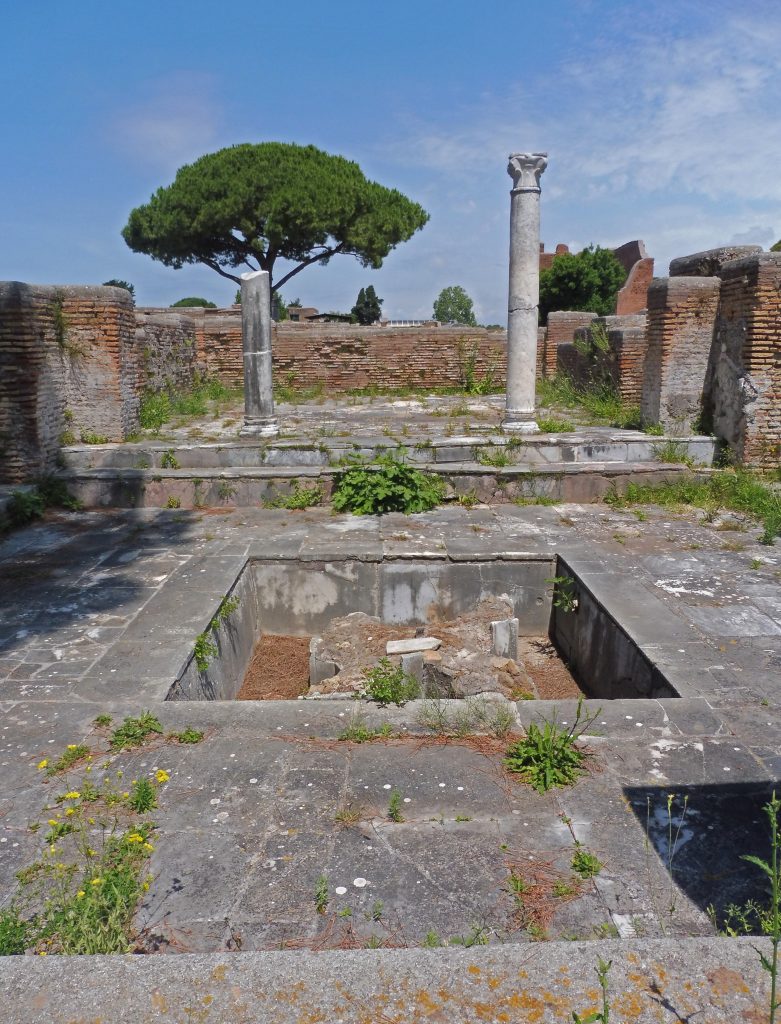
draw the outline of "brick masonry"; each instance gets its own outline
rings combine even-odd
[[[647,308],[647,292],[653,278],[654,264],[653,258],[644,258],[637,261],[631,269],[624,285],[618,292],[616,303],[616,315],[628,315],[640,312]]]
[[[777,468],[781,457],[781,253],[760,252],[724,264],[720,270],[721,291],[706,379],[706,411],[715,433],[728,444],[738,461]]]
[[[594,317],[589,326],[578,328],[575,333],[575,341],[571,344],[561,344],[558,349],[559,369],[570,374],[581,383],[610,379],[626,404],[640,405],[643,371],[647,347],[646,318],[643,313],[628,316]],[[608,346],[607,351],[601,351],[590,342],[593,327],[601,327],[606,335]]]
[[[574,340],[576,331],[580,328],[587,327],[597,318],[597,314],[590,312],[569,311],[549,312],[546,334],[543,339],[543,350],[541,355],[538,351],[538,365],[541,369],[541,376],[551,377],[558,371],[558,347],[562,344],[572,344]]]
[[[53,468],[63,435],[70,431],[76,438],[93,435],[119,440],[137,424],[138,399],[135,387],[137,370],[133,348],[134,316],[131,297],[123,288],[30,285],[18,282],[0,282],[0,482],[18,483]]]
[[[641,408],[642,420],[648,424],[661,424],[668,433],[683,435],[699,432],[702,412],[706,369],[713,338],[713,330],[719,302],[720,282],[717,277],[674,277],[655,279],[648,290],[648,348],[644,372]]]

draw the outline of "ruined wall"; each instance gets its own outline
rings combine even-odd
[[[363,387],[458,386],[474,353],[472,373],[477,380],[490,374],[497,384],[504,384],[506,369],[506,332],[464,327],[368,327],[330,323],[314,324],[284,322],[273,327],[274,372],[277,381],[303,387],[322,383],[329,392]],[[230,386],[242,386],[243,374],[240,306],[224,310],[198,310],[192,326],[196,347],[196,364],[200,372],[218,377]],[[156,311],[163,314],[158,323],[165,324],[165,311]]]
[[[647,306],[647,292],[653,278],[654,258],[644,258],[637,261],[631,269],[624,285],[618,292],[616,302],[616,315],[630,315],[645,310]]]
[[[572,344],[577,330],[588,326],[597,318],[597,314],[591,312],[569,311],[558,311],[549,313],[546,333],[543,342],[543,352],[539,352],[540,344],[538,338],[538,365],[541,369],[542,376],[551,377],[558,371],[558,346],[564,344]]]
[[[737,459],[748,464],[777,467],[781,456],[781,253],[759,252],[725,263],[720,270],[721,293],[705,383],[706,396],[705,411],[715,434],[729,445]]]
[[[644,383],[642,392],[641,415],[646,424],[661,424],[666,432],[683,436],[700,431],[706,371],[719,299],[720,281],[715,277],[673,277],[654,279],[648,291],[648,349],[644,371]]]
[[[558,349],[558,369],[571,375],[580,383],[585,384],[595,381],[610,380],[625,403],[635,405],[640,403],[643,373],[647,344],[645,315],[638,314],[629,316],[594,317],[588,327],[581,327],[576,330],[574,342],[561,344]],[[592,332],[595,327],[602,328],[607,347],[602,349],[594,342]]]
[[[176,390],[186,390],[191,386],[198,369],[198,355],[197,332],[200,319],[196,309],[186,315],[170,309],[143,308],[135,310],[135,333],[134,344],[138,372],[134,387],[140,393],[146,390],[159,391],[167,389]]]
[[[133,346],[134,320],[132,298],[124,288],[28,285],[20,282],[0,282],[0,482],[19,483],[53,468],[63,436],[71,433],[75,438],[101,436],[120,441],[137,421],[138,399],[134,383],[137,373]]]

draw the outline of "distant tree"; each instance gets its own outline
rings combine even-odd
[[[185,297],[172,304],[170,308],[189,307],[217,308],[216,303],[210,301],[200,297]]]
[[[425,225],[429,216],[423,208],[397,191],[367,180],[356,163],[309,146],[269,142],[233,146],[205,156],[179,170],[172,185],[158,189],[147,204],[133,209],[122,234],[129,247],[175,268],[199,262],[240,284],[239,268],[262,269],[270,274],[272,292],[313,263],[326,263],[336,254],[352,255],[364,266],[379,268],[390,251]],[[297,264],[278,281],[273,278],[277,258]]]
[[[126,281],[117,279],[112,279],[102,283],[105,286],[110,286],[123,288],[129,291],[133,299],[135,295],[135,290],[133,285]]]
[[[370,325],[375,323],[379,320],[381,313],[381,306],[384,300],[378,298],[372,284],[365,288],[361,288],[355,304],[352,308],[351,313],[355,320],[362,325]]]
[[[476,327],[476,321],[474,313],[472,300],[461,286],[451,286],[443,289],[434,303],[433,312],[434,319],[444,323],[452,322]]]
[[[543,270],[540,275],[540,320],[545,324],[549,312],[571,310],[590,311],[602,316],[611,314],[615,311],[616,297],[627,276],[625,270],[611,250],[590,246],[576,254],[566,253],[556,256],[550,268]]]
[[[779,240],[770,247],[770,251],[775,252],[777,252],[781,251],[781,240]]]

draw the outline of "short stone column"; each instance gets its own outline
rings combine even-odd
[[[239,435],[270,437],[278,435],[279,431],[277,419],[274,413],[272,355],[272,336],[270,310],[270,285],[268,272],[260,271],[241,275],[243,361],[244,377],[245,421]]]
[[[535,421],[536,358],[537,348],[539,291],[540,177],[547,166],[547,153],[517,153],[510,156],[507,171],[512,176],[509,270],[508,333],[507,343],[508,351],[506,406],[503,428],[514,432],[535,433],[540,430]]]

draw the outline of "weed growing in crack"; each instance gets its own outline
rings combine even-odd
[[[82,744],[69,744],[60,756],[50,765],[47,760],[40,762],[39,767],[45,768],[47,776],[52,776],[57,774],[61,774],[69,770],[82,761],[90,756],[89,748]]]
[[[180,732],[172,732],[167,735],[167,739],[176,741],[181,744],[196,744],[201,742],[204,737],[204,732],[190,727],[188,727]]]
[[[573,577],[566,575],[559,575],[546,579],[545,582],[553,585],[552,606],[564,612],[571,612],[576,610],[578,606],[578,602],[575,589],[575,581]]]
[[[508,748],[503,763],[508,770],[522,776],[523,780],[539,792],[544,793],[551,789],[573,785],[584,772],[585,752],[578,747],[578,740],[601,713],[601,708],[592,716],[585,715],[582,707],[583,697],[578,700],[575,720],[571,726],[565,729],[554,717],[553,721],[545,721],[542,730],[534,722],[529,725],[526,735]]]
[[[193,649],[193,654],[198,670],[202,673],[206,671],[214,657],[218,655],[218,648],[216,644],[209,636],[207,632],[203,632],[196,637]]]
[[[602,999],[602,1009],[593,1011],[582,1017],[573,1010],[573,1017],[574,1024],[609,1024],[610,1016],[610,1006],[608,980],[608,975],[612,965],[612,961],[606,961],[599,957],[598,965],[595,969],[598,976]]]
[[[391,793],[388,806],[387,815],[390,820],[396,823],[400,823],[404,821],[402,810],[402,793],[395,788]]]
[[[147,737],[153,734],[163,734],[163,728],[158,719],[150,711],[144,711],[138,718],[126,717],[118,728],[114,730],[110,739],[111,750],[115,752],[140,746],[146,741]]]
[[[318,878],[315,884],[314,897],[315,907],[318,914],[325,914],[329,903],[329,897],[328,878],[322,873]]]
[[[362,807],[349,804],[338,808],[335,814],[334,818],[334,822],[344,827],[351,827],[359,822],[364,817],[364,812]]]
[[[449,940],[449,945],[458,945],[466,948],[470,948],[477,945],[488,945],[488,928],[474,923],[466,935],[461,935],[451,936]]]
[[[603,864],[596,856],[585,849],[580,842],[576,840],[576,848],[572,858],[571,865],[573,871],[583,879],[587,879],[592,878],[599,874],[603,866]]]
[[[439,948],[443,946],[443,943],[441,938],[435,930],[431,929],[426,933],[422,944],[424,948]]]
[[[380,739],[388,739],[394,736],[393,728],[389,723],[385,723],[376,729],[368,726],[362,717],[358,717],[341,732],[337,738],[341,741],[345,741],[359,743]]]

